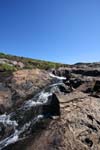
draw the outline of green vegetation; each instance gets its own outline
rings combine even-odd
[[[48,70],[52,68],[56,68],[57,70],[57,68],[66,66],[68,66],[63,64],[51,62],[46,61],[38,60],[27,58],[15,56],[9,55],[2,53],[0,53],[0,58],[3,58],[14,61],[21,62],[24,64],[24,68],[22,69],[31,69],[36,68]],[[0,63],[0,70],[3,70],[1,69],[5,70],[9,70],[13,71],[17,69],[17,70],[20,69],[21,69],[21,68],[17,66],[12,66],[7,64],[3,64],[1,65]]]
[[[9,65],[6,63],[4,64],[0,64],[0,71],[15,71],[17,69],[13,66]]]

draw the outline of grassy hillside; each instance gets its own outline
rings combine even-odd
[[[29,69],[36,68],[48,70],[52,68],[58,68],[64,66],[68,66],[63,64],[57,63],[46,61],[39,60],[28,58],[20,57],[6,54],[2,53],[0,53],[0,59],[6,59],[12,61],[20,62],[24,64],[24,66],[25,67],[21,68],[17,65],[11,65],[7,63],[1,64],[0,65],[0,70],[4,71],[2,70],[12,71],[22,69]]]

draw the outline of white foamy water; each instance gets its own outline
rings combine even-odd
[[[18,126],[17,122],[15,121],[10,120],[10,115],[2,114],[4,115],[0,115],[0,123],[4,123],[2,124],[7,125]]]
[[[37,116],[32,120],[27,123],[26,122],[20,130],[19,133],[20,134],[26,131],[30,126],[33,121],[33,125],[34,124],[41,119],[43,119],[44,116],[43,115],[39,115]]]
[[[18,131],[16,130],[13,136],[6,141],[8,142],[4,145],[6,146],[13,143],[17,142],[19,138],[18,133]]]
[[[64,83],[60,82],[58,83],[56,83],[49,86],[50,87],[59,86],[57,85],[62,85]]]
[[[37,98],[35,102],[34,99],[34,98],[29,100],[26,102],[25,103],[23,107],[25,109],[29,109],[29,108],[38,106],[42,105],[48,101],[48,97],[53,94],[48,92],[43,91],[41,92],[40,93]]]
[[[38,94],[36,98],[35,97],[35,101],[34,102],[34,98],[29,100],[26,102],[25,103],[23,107],[23,108],[28,109],[32,107],[36,107],[37,106],[42,105],[48,102],[48,98],[50,95],[51,97],[53,93],[56,92],[60,92],[59,88],[58,87],[58,86],[63,84],[61,81],[60,83],[56,83],[49,86],[48,88],[50,88],[49,91],[50,92],[47,92],[44,90]]]
[[[42,115],[39,115],[38,114],[37,119],[41,119],[45,116]]]
[[[35,107],[39,105],[42,105],[42,103],[37,101],[29,100],[25,103],[24,108],[28,108]]]
[[[48,99],[48,97],[52,95],[52,93],[42,91],[39,96],[38,101],[38,102],[42,102],[42,104],[47,103]]]
[[[44,118],[44,116],[42,115],[38,115],[38,116],[34,118],[34,124],[39,121],[39,120]]]
[[[2,150],[2,149],[10,144],[12,144],[18,141],[19,137],[18,135],[18,131],[16,130],[15,129],[15,133],[1,141],[0,144],[0,150]]]
[[[18,130],[14,130],[16,131],[8,137],[1,141],[0,142],[0,150],[1,150],[7,146],[16,142],[22,139],[25,139],[22,137],[23,138],[20,137],[19,139],[20,134],[24,133],[30,126],[33,120],[33,125],[41,119],[43,119],[44,116],[43,115],[39,115],[36,117],[31,121],[25,124],[24,125],[18,132]]]
[[[51,73],[49,73],[50,76],[57,79],[62,80],[66,80],[66,77],[62,77],[64,76],[60,77],[55,75]]]

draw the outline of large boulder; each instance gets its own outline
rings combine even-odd
[[[54,95],[49,96],[48,101],[47,103],[43,105],[43,115],[46,117],[59,116],[60,116],[60,106],[59,101],[56,95],[57,94],[52,94]]]
[[[93,91],[97,92],[100,92],[100,80],[97,80],[95,83],[93,90]]]

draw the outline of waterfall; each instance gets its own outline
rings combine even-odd
[[[41,107],[48,102],[48,98],[55,92],[60,92],[58,86],[64,83],[61,82],[67,78],[63,77],[59,77],[54,75],[50,73],[50,76],[58,80],[57,83],[50,85],[37,94],[31,99],[30,99],[27,101],[19,108],[14,112],[9,113],[11,114],[6,114],[0,115],[0,122],[2,125],[2,127],[0,127],[0,132],[4,132],[2,130],[8,129],[11,128],[9,135],[0,141],[0,150],[1,150],[9,145],[18,141],[22,139],[27,137],[28,133],[29,135],[31,131],[31,127],[45,117],[42,115],[44,114],[38,113],[39,109],[39,107]],[[26,121],[25,118],[27,114],[29,114],[30,118],[27,117]]]
[[[62,80],[66,80],[66,77],[63,77],[57,76],[51,73],[49,73],[50,76],[57,79]]]

